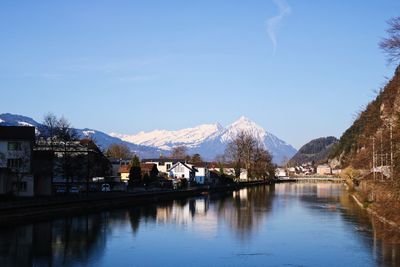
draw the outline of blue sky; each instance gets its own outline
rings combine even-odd
[[[400,0],[369,1],[362,0],[346,1],[236,1],[230,0],[168,1],[0,1],[0,113],[7,112],[29,116],[40,121],[45,113],[50,111],[67,117],[76,128],[90,127],[107,132],[133,133],[157,129],[175,129],[216,122],[226,125],[245,115],[279,137],[298,148],[310,139],[330,135],[339,136],[352,122],[357,111],[374,97],[374,90],[380,89],[393,73],[394,66],[388,66],[377,44],[385,34],[387,19],[400,15]]]

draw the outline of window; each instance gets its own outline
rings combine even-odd
[[[171,164],[167,164],[166,167],[167,171],[168,170],[171,168]]]
[[[11,151],[18,151],[22,150],[21,142],[8,142],[8,150]]]
[[[13,159],[7,159],[7,167],[11,169],[16,169],[21,168],[22,164],[22,159],[20,158],[15,158]]]
[[[21,192],[26,192],[27,190],[27,182],[14,182],[13,185],[14,183],[14,187],[16,191]]]
[[[160,166],[164,166],[165,164],[165,162],[159,162],[158,165]]]

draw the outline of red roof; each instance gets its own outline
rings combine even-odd
[[[129,164],[127,165],[121,165],[119,168],[119,173],[129,173],[131,168],[131,165]]]

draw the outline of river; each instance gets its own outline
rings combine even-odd
[[[259,186],[232,192],[213,194],[143,206],[63,218],[46,221],[7,227],[0,230],[0,266],[165,266],[337,266],[341,267],[400,266],[400,253],[399,236],[367,214],[355,204],[342,185],[329,183],[311,184],[292,183],[267,186]]]

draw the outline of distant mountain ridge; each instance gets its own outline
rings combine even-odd
[[[280,164],[286,159],[290,158],[296,153],[296,149],[272,134],[266,131],[260,126],[246,117],[241,117],[237,121],[226,127],[224,127],[217,123],[213,124],[206,124],[191,128],[176,131],[158,130],[150,132],[141,132],[135,135],[127,135],[114,133],[108,134],[97,130],[85,128],[76,130],[80,138],[89,137],[93,139],[102,149],[107,149],[110,145],[114,143],[127,145],[132,152],[138,155],[142,158],[157,157],[161,155],[167,156],[174,146],[187,146],[189,154],[199,153],[206,160],[214,160],[216,156],[224,153],[227,144],[241,132],[243,131],[251,134],[268,150],[272,153],[274,162]],[[31,118],[24,116],[7,113],[0,114],[0,125],[19,126],[35,126],[38,135],[44,126]]]
[[[254,122],[243,116],[225,128],[218,123],[212,124],[206,124],[195,127],[175,131],[159,130],[148,132],[141,132],[137,134],[131,135],[115,133],[111,133],[110,135],[132,143],[154,147],[164,150],[169,151],[175,146],[186,146],[190,153],[198,153],[208,160],[213,160],[216,156],[224,153],[227,144],[241,132],[243,131],[250,134],[256,138],[265,148],[271,152],[274,158],[274,162],[280,164],[286,159],[290,158],[297,152],[295,148],[265,130]]]
[[[122,144],[127,145],[132,152],[138,155],[143,158],[150,157],[157,157],[165,152],[153,147],[148,147],[140,145],[133,144],[111,136],[103,132],[91,129],[86,128],[82,129],[75,129],[77,133],[80,138],[92,138],[100,148],[104,150],[108,148],[112,144]],[[41,130],[45,127],[40,123],[31,118],[25,116],[12,114],[8,113],[3,113],[5,114],[0,114],[0,126],[32,126],[36,128],[36,133],[39,134]]]
[[[328,161],[328,158],[334,145],[338,143],[339,140],[336,137],[330,136],[328,137],[324,137],[312,140],[303,146],[298,151],[289,162],[289,165],[292,166],[304,164],[310,162],[320,163]]]

